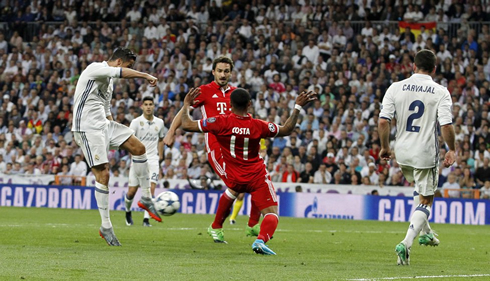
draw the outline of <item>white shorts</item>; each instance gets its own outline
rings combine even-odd
[[[409,183],[415,182],[414,187],[416,192],[421,195],[425,196],[429,196],[433,195],[437,189],[439,176],[439,167],[437,166],[433,168],[425,169],[419,169],[408,166],[400,166],[403,174]]]
[[[158,183],[160,168],[159,162],[154,160],[148,160],[148,164],[150,179],[150,183],[154,183],[156,184]],[[133,168],[133,166],[130,167],[128,185],[131,187],[135,187],[140,185],[137,177]]]
[[[89,166],[92,167],[102,164],[108,163],[108,151],[111,149],[116,149],[120,146],[134,134],[134,131],[128,127],[113,121],[111,121],[106,128],[99,131],[85,132],[73,132],[75,142],[81,148]]]

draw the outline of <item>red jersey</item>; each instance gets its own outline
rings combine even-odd
[[[195,108],[199,107],[201,110],[203,118],[204,119],[215,116],[222,115],[226,115],[231,112],[230,103],[230,96],[232,91],[236,89],[236,87],[228,86],[228,88],[223,92],[218,84],[214,81],[208,84],[200,86],[201,94],[197,97],[193,106]],[[214,135],[210,134],[205,134],[205,139],[207,151],[209,154],[213,150],[217,149],[219,146]]]
[[[245,117],[231,113],[228,115],[221,115],[205,119],[199,120],[199,127],[202,132],[208,132],[216,137],[222,152],[223,162],[223,172],[227,182],[235,184],[241,184],[250,182],[258,177],[264,177],[267,173],[266,167],[263,160],[259,154],[261,138],[275,137],[278,133],[279,129],[278,125],[253,118],[249,115]]]

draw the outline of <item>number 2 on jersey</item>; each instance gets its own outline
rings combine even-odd
[[[421,118],[424,112],[425,108],[425,106],[423,102],[419,100],[415,100],[410,104],[409,109],[411,111],[415,111],[417,108],[417,112],[412,113],[408,118],[407,120],[406,131],[411,132],[419,132],[420,130],[420,126],[413,126],[412,124],[414,120]]]
[[[230,153],[233,158],[236,158],[235,147],[236,140],[236,136],[234,135],[232,135],[230,141]],[[249,138],[244,138],[243,151],[243,160],[248,160],[248,152]]]

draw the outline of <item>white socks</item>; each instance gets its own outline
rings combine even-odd
[[[127,195],[123,198],[125,198],[125,208],[126,212],[130,212],[131,210],[132,202],[133,204],[133,199],[129,199],[128,200]]]
[[[430,207],[427,206],[422,204],[419,204],[412,216],[410,223],[410,225],[405,238],[403,241],[409,249],[413,243],[413,241],[417,236],[421,230],[424,226],[424,225],[428,224],[428,218],[430,214]]]
[[[96,182],[95,187],[95,196],[99,210],[102,222],[102,227],[107,228],[111,228],[112,226],[110,219],[109,208],[109,191],[108,187],[100,183]]]
[[[427,223],[423,225],[422,229],[421,230],[421,235],[427,234],[431,232],[432,231],[429,223],[427,219]],[[413,204],[414,206],[418,206],[420,203],[420,199],[419,195],[415,196],[414,197]],[[428,211],[429,209],[429,215],[431,211],[431,206],[427,206]]]
[[[147,157],[146,153],[145,153],[141,155],[134,155],[132,156],[133,168],[138,179],[140,188],[141,188],[142,193],[142,197],[152,198],[151,195],[150,190],[150,186],[149,171]]]

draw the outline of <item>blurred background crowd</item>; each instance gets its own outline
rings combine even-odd
[[[378,116],[383,95],[390,84],[411,76],[414,53],[423,48],[434,50],[438,58],[434,80],[448,88],[453,98],[453,118],[457,136],[457,161],[451,168],[440,168],[440,185],[446,187],[490,190],[489,79],[490,1],[466,0],[423,0],[387,1],[348,0],[196,1],[102,1],[98,0],[44,1],[16,1],[2,0],[0,6],[0,171],[6,174],[54,174],[84,176],[90,172],[71,134],[73,96],[78,76],[90,62],[106,60],[116,47],[130,47],[138,56],[135,69],[155,75],[159,80],[158,87],[150,88],[144,80],[116,80],[111,109],[114,119],[126,125],[141,113],[139,106],[144,96],[153,96],[156,106],[155,115],[163,119],[168,128],[189,88],[212,82],[212,60],[221,55],[229,56],[235,63],[230,84],[250,90],[254,103],[251,112],[255,117],[283,124],[290,112],[298,92],[312,90],[319,92],[320,100],[305,108],[293,134],[289,137],[266,140],[262,146],[262,154],[274,182],[289,182],[378,186],[408,186],[395,159],[388,162],[379,159]],[[165,149],[165,159],[161,164],[161,179],[212,178],[214,173],[207,163],[202,135],[185,133],[179,129],[174,147]],[[110,166],[114,177],[128,175],[129,157],[125,151],[110,151]],[[435,31],[423,28],[417,37],[410,29],[400,30],[397,23],[402,20],[408,22],[438,22]],[[194,118],[200,118],[199,110],[193,111]],[[447,149],[441,145],[441,160]],[[392,136],[397,132],[393,122]]]

